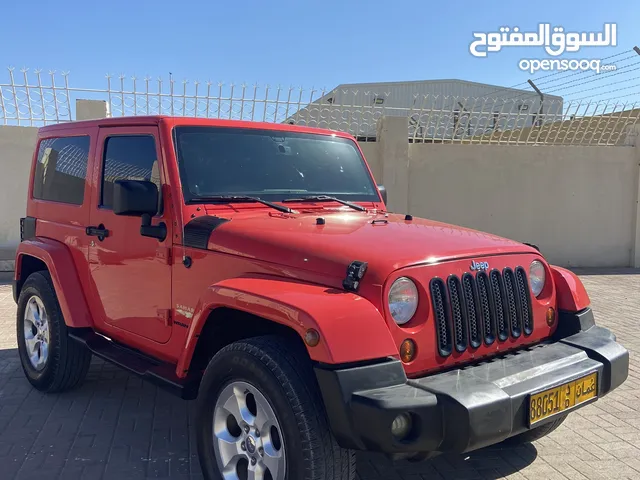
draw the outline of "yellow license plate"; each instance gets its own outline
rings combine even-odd
[[[572,409],[585,402],[597,397],[597,371],[586,376],[565,384],[529,396],[529,424],[530,426],[542,420],[559,413]]]

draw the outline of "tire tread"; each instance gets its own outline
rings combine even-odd
[[[356,457],[354,451],[341,448],[331,433],[322,398],[309,360],[301,362],[301,358],[308,359],[307,352],[295,344],[279,336],[270,335],[241,340],[224,347],[214,357],[210,365],[214,363],[217,356],[229,352],[243,352],[256,358],[272,372],[282,387],[295,415],[303,439],[309,439],[301,444],[304,463],[309,467],[304,480],[354,480],[356,472]]]
[[[554,431],[564,422],[567,417],[567,414],[561,416],[550,422],[530,430],[524,432],[505,440],[505,444],[514,446],[534,442],[548,435]]]
[[[26,280],[21,292],[19,303],[24,302],[29,288],[36,290],[47,308],[50,329],[55,329],[55,337],[58,343],[50,346],[49,361],[53,361],[53,371],[47,381],[36,383],[27,375],[30,381],[37,389],[49,393],[63,392],[74,388],[81,384],[85,378],[91,362],[92,354],[85,346],[69,338],[67,329],[53,285],[49,271],[39,271],[31,274]],[[22,320],[18,318],[18,322]]]

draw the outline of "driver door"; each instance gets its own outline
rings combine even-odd
[[[159,141],[158,128],[154,126],[137,126],[133,127],[112,127],[100,129],[96,151],[99,174],[93,177],[97,180],[91,207],[90,224],[94,229],[89,242],[89,259],[93,296],[92,304],[98,308],[93,313],[97,325],[102,324],[106,330],[115,329],[129,332],[162,344],[169,340],[172,331],[170,319],[171,297],[171,268],[169,260],[169,244],[172,238],[172,225],[168,207],[163,208],[161,194],[165,181]],[[159,192],[159,209],[151,224],[158,224],[163,219],[167,226],[167,236],[164,241],[140,235],[141,217],[115,215],[112,210],[114,181],[123,179],[132,180],[148,180],[157,184]],[[109,236],[99,236],[100,232],[107,232]]]

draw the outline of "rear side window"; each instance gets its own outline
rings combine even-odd
[[[37,199],[79,205],[83,203],[90,143],[90,136],[78,136],[74,137],[63,137],[43,139],[40,143],[34,178],[33,191],[33,197]]]
[[[160,191],[160,183],[155,138],[150,135],[132,135],[130,136],[114,136],[106,139],[104,153],[101,205],[106,208],[112,208],[113,202],[113,192],[114,182],[118,180],[144,180],[154,182]]]

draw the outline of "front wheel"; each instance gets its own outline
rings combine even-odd
[[[197,410],[197,447],[203,473],[206,479],[245,480],[255,479],[274,480],[354,480],[356,471],[355,452],[340,448],[331,432],[312,368],[305,351],[292,342],[276,336],[265,336],[235,342],[218,352],[207,367],[201,384]]]
[[[528,430],[512,437],[502,442],[507,446],[518,446],[536,441],[548,435],[557,429],[565,420],[568,414],[560,415],[554,420],[531,430]]]

